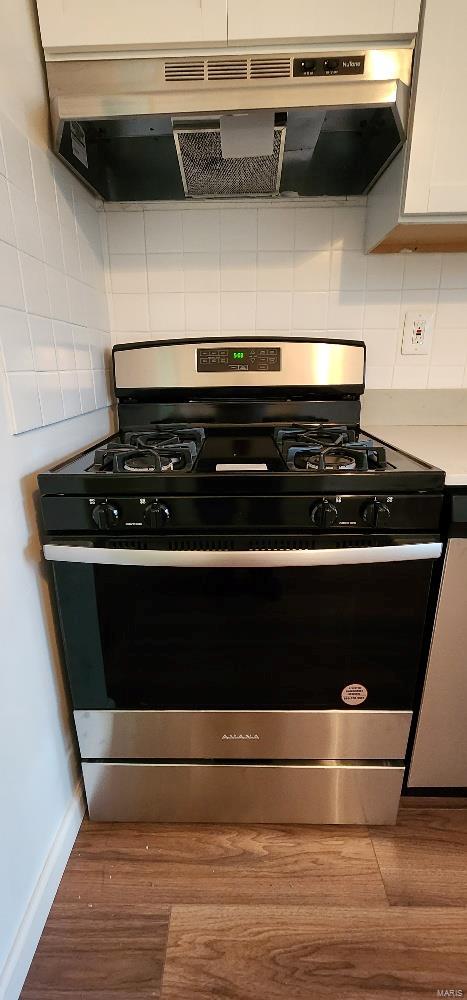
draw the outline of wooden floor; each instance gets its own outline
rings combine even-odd
[[[441,996],[467,996],[467,806],[435,807],[409,804],[402,807],[396,828],[272,826],[162,826],[83,823],[22,993],[22,1000],[282,1000],[413,1000]]]

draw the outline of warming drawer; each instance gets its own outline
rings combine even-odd
[[[280,764],[206,763],[84,763],[83,769],[90,820],[98,821],[269,823],[359,824],[393,824],[396,820],[404,771],[403,767],[387,763],[375,765],[335,762],[309,764],[293,762]]]

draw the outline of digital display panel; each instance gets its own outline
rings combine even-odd
[[[249,347],[227,347],[220,346],[209,348],[197,348],[197,372],[254,372],[281,371],[281,348],[268,346]]]

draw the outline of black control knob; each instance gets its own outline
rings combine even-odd
[[[170,517],[170,512],[166,506],[157,501],[153,501],[146,506],[143,515],[145,525],[153,529],[159,529],[165,526]]]
[[[333,72],[337,70],[339,65],[339,60],[336,58],[329,58],[324,60],[323,64],[325,71]]]
[[[102,502],[93,508],[92,515],[93,520],[101,530],[109,530],[118,525],[120,516],[118,508],[113,504],[109,502]]]
[[[311,511],[311,518],[312,522],[315,526],[320,528],[331,527],[338,521],[338,512],[336,507],[328,501],[324,500],[313,507]]]
[[[370,527],[376,528],[384,526],[390,520],[390,510],[388,506],[381,501],[374,500],[365,505],[362,511],[362,518],[365,524]]]

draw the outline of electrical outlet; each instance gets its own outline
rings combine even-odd
[[[401,348],[402,355],[428,355],[430,351],[434,313],[424,313],[417,310],[406,310]]]

